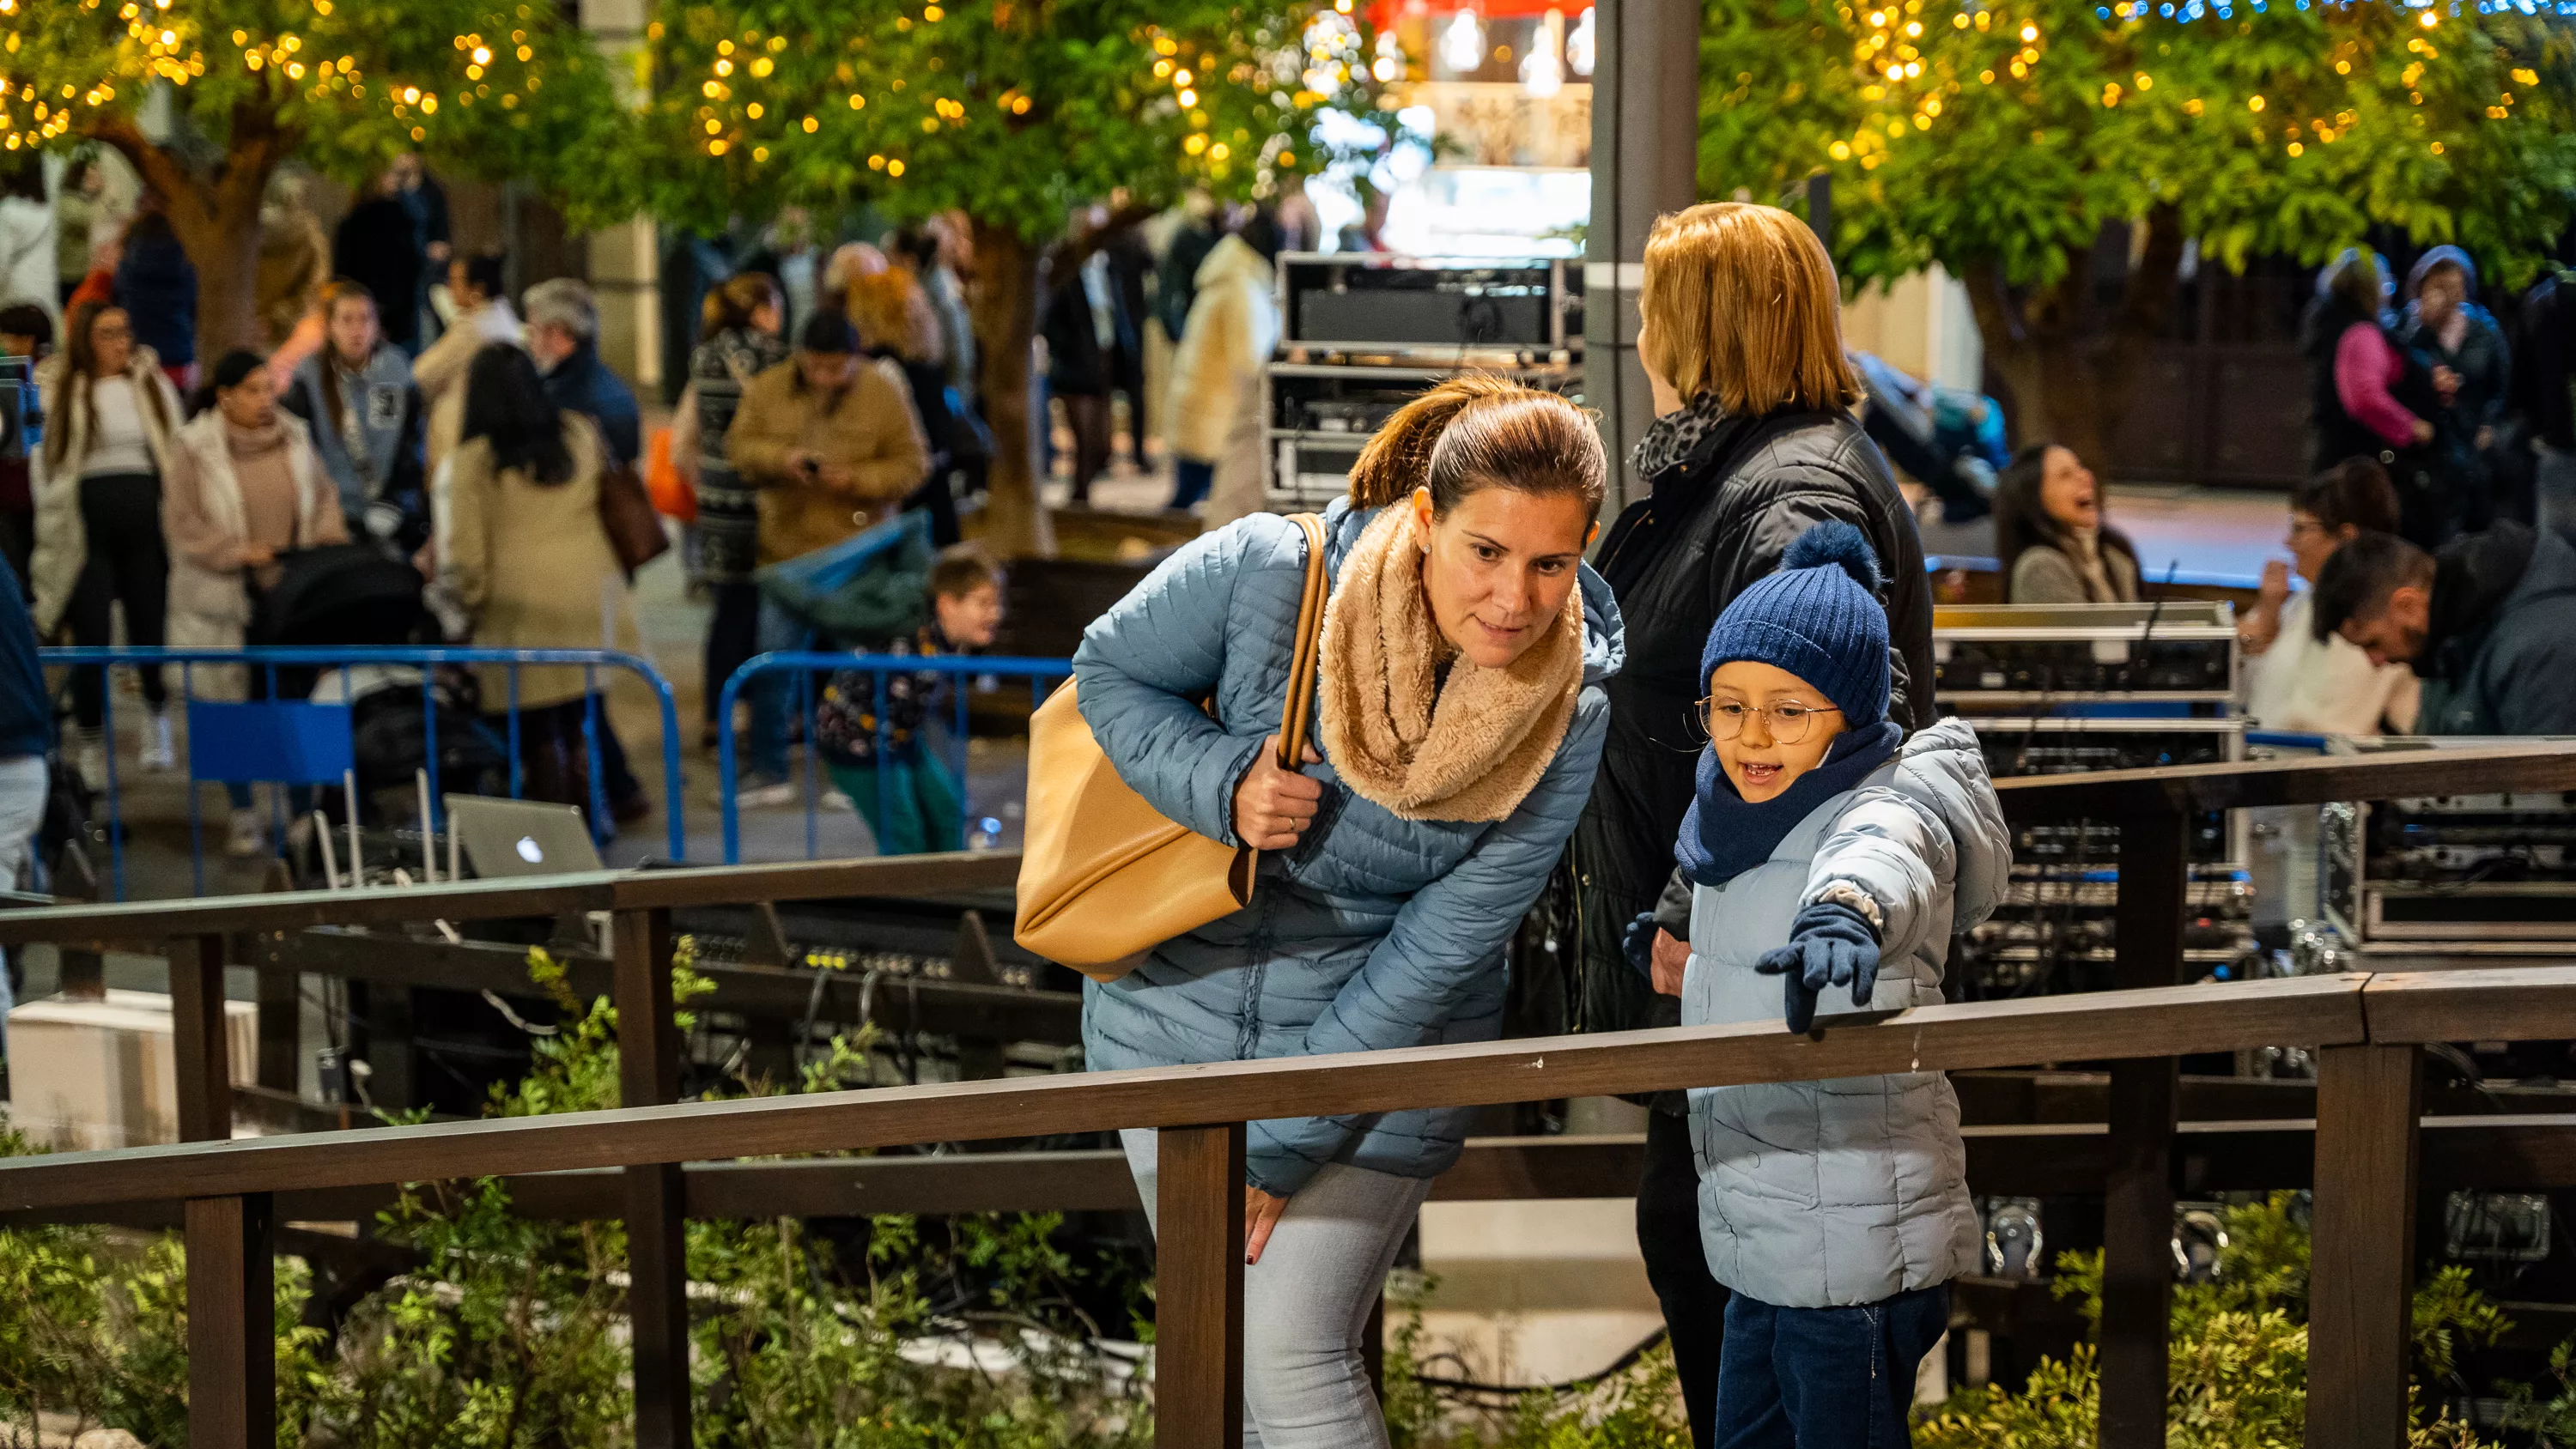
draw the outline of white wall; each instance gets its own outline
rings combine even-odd
[[[1846,342],[1855,349],[1874,353],[1912,375],[1957,388],[1977,390],[1982,366],[1982,344],[1965,288],[1936,264],[1925,271],[1908,275],[1887,288],[1869,287],[1845,306],[1843,316]]]

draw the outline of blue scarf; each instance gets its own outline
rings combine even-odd
[[[1904,732],[1893,720],[1875,726],[1839,735],[1823,761],[1770,801],[1747,804],[1721,766],[1713,746],[1704,746],[1696,766],[1695,797],[1680,828],[1675,851],[1676,862],[1695,884],[1716,887],[1767,860],[1781,840],[1825,800],[1852,789],[1895,754]]]

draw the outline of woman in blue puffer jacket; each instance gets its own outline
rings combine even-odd
[[[1406,1047],[1495,1037],[1505,990],[1504,948],[1552,868],[1591,787],[1607,716],[1602,685],[1622,660],[1621,625],[1607,586],[1580,561],[1604,490],[1605,460],[1589,420],[1564,398],[1472,375],[1439,386],[1394,414],[1353,469],[1351,494],[1324,514],[1332,588],[1321,639],[1317,718],[1300,772],[1278,768],[1276,745],[1306,563],[1303,530],[1277,515],[1254,515],[1187,545],[1089,629],[1073,663],[1082,715],[1123,779],[1166,816],[1212,838],[1262,850],[1251,906],[1155,948],[1130,976],[1086,989],[1085,1042],[1090,1067],[1105,1070]],[[1253,1123],[1248,1144],[1245,1441],[1269,1449],[1386,1444],[1384,1425],[1363,1371],[1358,1340],[1403,1236],[1435,1177],[1457,1159],[1468,1115],[1455,1109]],[[1132,1132],[1125,1144],[1149,1213],[1155,1201],[1154,1134]]]

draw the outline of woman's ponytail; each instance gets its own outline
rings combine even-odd
[[[1382,507],[1407,499],[1418,488],[1427,486],[1433,450],[1447,427],[1471,405],[1530,391],[1504,378],[1490,373],[1465,373],[1436,385],[1399,408],[1368,443],[1350,473],[1349,495],[1354,507]]]
[[[1559,394],[1534,389],[1492,373],[1464,373],[1436,385],[1397,410],[1367,444],[1349,475],[1349,499],[1355,508],[1385,507],[1410,498],[1417,489],[1430,488],[1436,514],[1445,515],[1464,495],[1493,484],[1535,494],[1578,493],[1597,506],[1605,491],[1606,464],[1598,436],[1587,413]]]

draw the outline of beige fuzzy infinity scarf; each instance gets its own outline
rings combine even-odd
[[[1578,585],[1545,635],[1506,669],[1481,668],[1459,655],[1441,684],[1437,668],[1445,649],[1422,588],[1423,550],[1413,508],[1391,505],[1366,528],[1346,559],[1325,612],[1319,670],[1320,728],[1332,764],[1353,790],[1402,819],[1483,822],[1507,818],[1539,781],[1563,738],[1582,684],[1582,596]]]

